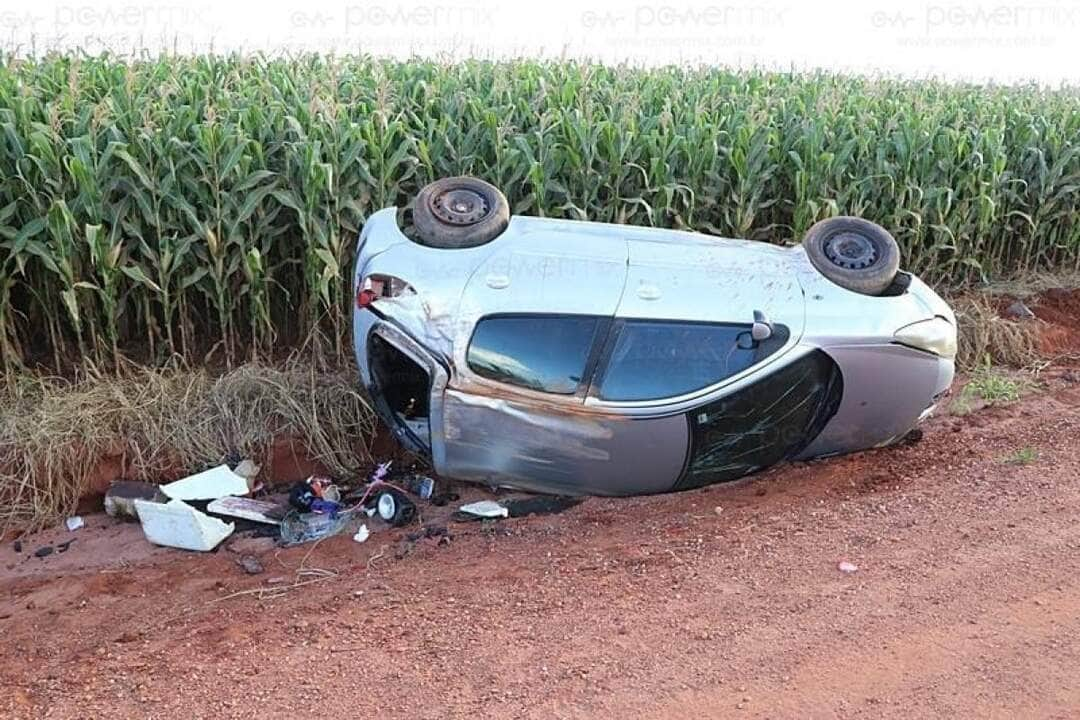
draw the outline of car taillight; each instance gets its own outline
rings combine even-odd
[[[376,293],[372,289],[360,289],[357,295],[357,307],[362,309],[372,304],[377,297]]]

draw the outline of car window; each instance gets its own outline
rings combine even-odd
[[[614,345],[598,386],[597,395],[603,401],[641,401],[674,397],[707,387],[744,370],[781,348],[788,338],[789,332],[784,325],[774,325],[772,338],[753,344],[749,337],[750,325],[671,322],[663,321],[628,320],[618,324]]]
[[[484,377],[534,390],[557,394],[574,394],[582,381],[587,363],[600,323],[600,318],[589,316],[498,316],[479,320],[467,352],[468,367],[474,372]]]
[[[837,410],[842,394],[842,376],[836,364],[822,351],[816,350],[737,391],[689,412],[692,436],[690,462],[676,489],[686,489],[734,479],[797,455],[818,435]]]

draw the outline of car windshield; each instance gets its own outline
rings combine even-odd
[[[610,401],[640,401],[675,397],[707,387],[741,372],[781,348],[789,336],[787,328],[781,325],[774,326],[772,336],[763,342],[751,342],[750,325],[694,323],[642,320],[627,320],[617,327],[615,344],[599,384],[598,395],[600,399]]]
[[[467,354],[468,367],[474,372],[484,377],[530,389],[555,394],[575,394],[582,380],[587,362],[601,319],[590,316],[533,316],[499,316],[482,319],[476,326]]]

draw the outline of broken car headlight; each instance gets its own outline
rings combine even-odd
[[[917,322],[903,327],[895,333],[895,340],[904,345],[935,354],[945,358],[951,359],[955,358],[957,351],[957,332],[955,327],[944,318],[938,316],[931,319]]]

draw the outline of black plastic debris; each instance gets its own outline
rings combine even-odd
[[[289,496],[289,504],[300,512],[305,513],[311,511],[312,503],[319,498],[311,486],[307,481],[299,481],[290,489]]]
[[[42,558],[46,557],[50,555],[54,552],[54,546],[48,545],[37,549],[34,554],[35,557]]]
[[[460,498],[459,494],[454,492],[444,492],[432,496],[430,499],[432,505],[441,507],[447,505],[452,502],[457,502]]]

